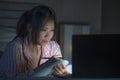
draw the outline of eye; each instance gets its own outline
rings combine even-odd
[[[56,31],[54,30],[54,29],[50,31],[52,32]]]
[[[41,28],[40,31],[46,31],[46,29]]]

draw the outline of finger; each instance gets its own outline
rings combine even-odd
[[[64,69],[66,69],[66,66],[63,64],[61,64],[61,67]]]
[[[55,75],[59,75],[60,73],[56,71],[54,71],[53,74]]]
[[[62,74],[64,72],[62,71],[57,67],[54,68],[54,69],[57,73]]]
[[[61,64],[57,66],[58,69],[63,72],[65,71],[65,66],[62,64]]]

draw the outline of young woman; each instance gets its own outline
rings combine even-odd
[[[41,64],[45,63],[48,59],[54,56],[58,57],[62,57],[62,56],[59,45],[54,41],[52,40],[56,27],[56,23],[55,12],[50,8],[46,6],[42,5],[41,5],[34,8],[29,11],[26,11],[21,17],[18,22],[17,27],[17,35],[12,41],[8,43],[6,47],[5,52],[2,57],[0,61],[0,73],[1,73],[7,76],[16,76],[24,74],[29,74],[29,72],[33,71],[34,73],[34,69],[39,68]],[[62,74],[65,72],[65,67],[62,63],[61,65],[56,65],[53,69],[53,74],[57,75]]]

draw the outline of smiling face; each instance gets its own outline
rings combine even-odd
[[[40,28],[40,30],[39,34],[37,38],[37,44],[40,45],[44,45],[48,43],[48,40],[49,42],[52,38],[54,34],[54,31],[55,25],[53,20],[49,20],[51,21],[47,21],[45,25],[44,23],[44,26]]]

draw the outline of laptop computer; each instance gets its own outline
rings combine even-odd
[[[73,35],[72,38],[72,58],[73,72],[72,77],[75,78],[120,78],[120,34],[114,35],[116,34],[97,34],[95,35]]]

